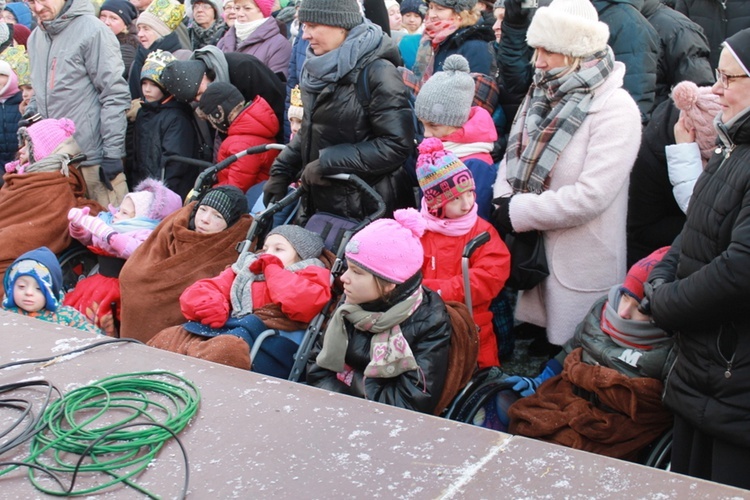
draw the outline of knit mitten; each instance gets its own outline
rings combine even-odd
[[[111,227],[102,220],[96,217],[86,215],[80,220],[79,224],[89,230],[94,235],[95,235],[104,241],[108,241],[109,237],[116,232]]]
[[[80,222],[84,217],[89,215],[90,209],[89,207],[77,208],[75,207],[70,209],[67,215],[69,222],[77,226],[81,226]]]

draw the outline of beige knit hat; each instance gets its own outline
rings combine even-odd
[[[534,15],[527,33],[527,44],[533,48],[541,47],[551,52],[577,57],[586,57],[606,48],[609,37],[609,27],[604,23],[599,21],[596,9],[589,0],[553,0],[549,7],[540,7]]]

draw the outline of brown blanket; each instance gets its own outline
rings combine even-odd
[[[581,360],[581,347],[570,353],[565,359],[563,372],[542,384],[533,395],[520,399],[509,408],[510,421],[509,432],[607,456],[631,460],[636,458],[639,451],[666,431],[672,424],[672,416],[661,404],[662,382],[656,379],[646,378],[630,378],[610,368],[585,364]]]
[[[164,328],[184,323],[185,319],[180,310],[179,297],[186,287],[201,279],[214,277],[235,261],[238,255],[235,249],[237,243],[245,239],[252,220],[249,215],[245,215],[231,227],[219,233],[211,234],[200,234],[188,229],[188,223],[195,201],[164,219],[132,255],[121,270],[120,281],[122,304],[120,337],[135,338],[145,343]]]
[[[191,333],[184,329],[182,325],[167,328],[159,332],[148,341],[148,345],[157,348],[246,370],[250,370],[250,349],[245,341],[234,335],[219,335],[215,337],[205,337]]]
[[[75,167],[69,165],[69,177],[56,172],[21,174],[6,173],[3,178],[4,184],[0,190],[0,278],[15,259],[24,253],[45,245],[57,254],[69,247],[72,241],[68,231],[68,222],[67,215],[70,208],[89,206],[93,216],[104,208],[94,201],[85,198],[86,186],[83,177]],[[0,288],[0,298],[4,294]]]

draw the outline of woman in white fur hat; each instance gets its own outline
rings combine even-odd
[[[559,346],[571,338],[577,325],[597,298],[626,277],[626,217],[629,174],[637,154],[641,135],[640,115],[635,102],[622,87],[626,67],[613,59],[614,55],[607,43],[609,32],[607,25],[599,21],[596,10],[588,0],[554,0],[549,6],[538,8],[527,32],[527,43],[536,49],[533,60],[536,70],[532,84],[513,124],[505,159],[501,163],[494,189],[496,209],[492,217],[500,233],[542,231],[550,275],[533,289],[521,292],[516,311],[516,319],[546,328],[549,343]]]

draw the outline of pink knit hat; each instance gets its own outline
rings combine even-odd
[[[265,18],[270,17],[273,11],[274,4],[274,0],[253,0],[253,1],[259,9]]]
[[[699,87],[691,81],[683,81],[675,86],[671,96],[676,106],[681,112],[681,116],[685,116],[686,126],[695,128],[695,140],[699,147],[704,166],[714,152],[717,132],[713,124],[714,119],[721,109],[717,96],[711,92],[711,86]]]
[[[420,239],[426,229],[426,224],[419,212],[411,208],[396,211],[393,219],[384,218],[372,222],[353,236],[346,247],[345,256],[349,261],[366,270],[374,275],[392,283],[401,284],[419,272],[423,263],[424,254]]]
[[[44,119],[28,127],[25,132],[28,136],[31,143],[30,152],[30,160],[34,162],[42,160],[54,152],[64,141],[75,133],[76,129],[75,125],[70,119],[64,118],[59,119]]]

